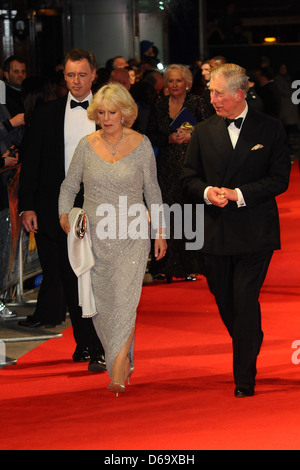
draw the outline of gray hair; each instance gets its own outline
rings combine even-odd
[[[185,80],[188,90],[190,90],[192,86],[193,82],[193,76],[191,72],[188,67],[180,64],[170,64],[166,69],[164,73],[164,77],[165,85],[167,85],[168,73],[173,70],[178,70],[182,72],[184,80]]]
[[[219,66],[212,70],[211,75],[211,79],[216,76],[223,76],[227,81],[227,88],[230,93],[234,95],[239,88],[244,92],[244,95],[246,98],[249,87],[249,80],[245,69],[239,65],[228,63]]]

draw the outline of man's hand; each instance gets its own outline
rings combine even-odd
[[[14,146],[13,146],[5,152],[2,156],[2,157],[4,160],[4,167],[6,167],[15,166],[18,162],[18,152],[15,152],[13,155],[15,156],[11,156],[12,152],[12,150]]]
[[[207,199],[214,205],[222,208],[226,206],[228,203],[228,199],[225,195],[225,193],[224,188],[212,187],[208,189],[207,194]]]
[[[24,113],[19,113],[9,120],[13,128],[18,127],[24,125],[25,125],[24,117]]]
[[[214,205],[220,207],[225,207],[228,203],[228,201],[237,201],[238,199],[238,194],[236,190],[234,189],[213,187],[208,189],[207,196],[208,200]]]
[[[231,201],[237,201],[238,199],[238,194],[236,190],[235,189],[231,189],[222,187],[221,190],[224,195],[224,197]]]
[[[21,216],[21,222],[26,230],[29,232],[37,233],[38,229],[37,217],[35,211],[24,211]]]

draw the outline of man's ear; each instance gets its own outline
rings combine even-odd
[[[237,103],[238,102],[242,102],[240,101],[244,100],[244,93],[242,89],[238,89],[236,92]]]

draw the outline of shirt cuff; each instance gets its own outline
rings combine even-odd
[[[235,188],[235,189],[237,192],[238,196],[238,200],[236,201],[237,205],[238,208],[243,207],[247,206],[246,205],[243,195],[240,189],[239,188]]]
[[[205,202],[207,205],[211,205],[212,203],[208,200],[207,195],[208,190],[213,186],[207,186],[209,187],[205,187],[207,188],[205,189],[203,197]]]

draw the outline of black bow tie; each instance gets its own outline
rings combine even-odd
[[[78,102],[74,100],[71,100],[70,105],[72,110],[73,109],[76,107],[80,106],[85,109],[87,109],[89,105],[89,102],[88,101]]]
[[[232,123],[234,123],[237,128],[240,128],[242,124],[243,118],[232,119],[226,118],[225,119],[227,127]]]

